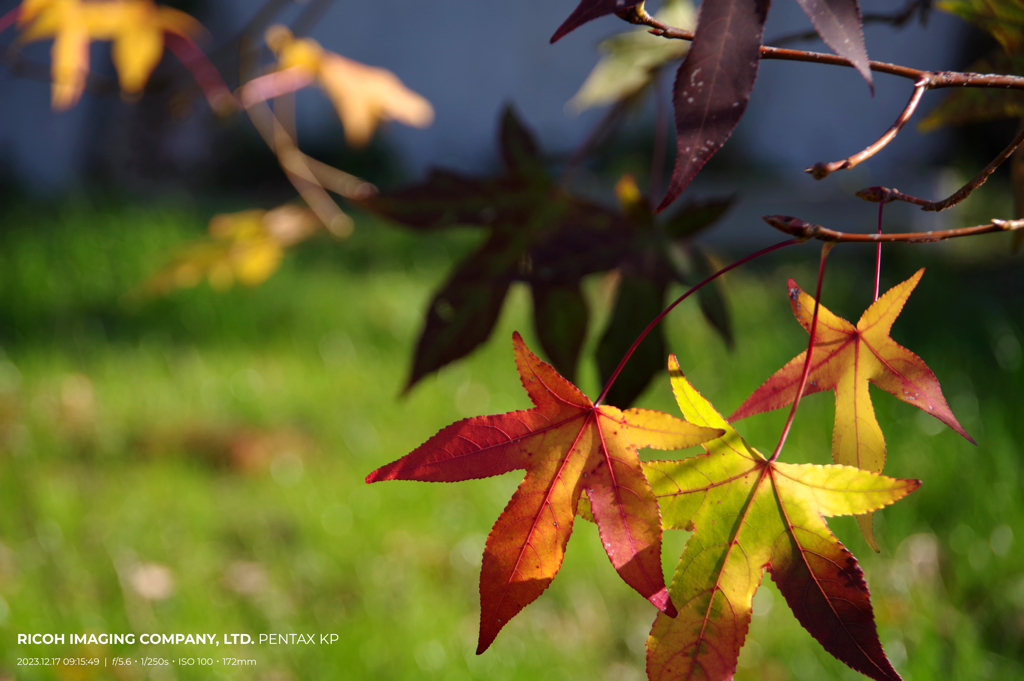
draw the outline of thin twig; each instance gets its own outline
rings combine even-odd
[[[1024,77],[998,74],[982,74],[966,72],[931,72],[883,62],[869,61],[871,70],[917,81],[927,74],[933,78],[929,89],[937,89],[951,87],[973,87],[996,88],[1024,90]],[[761,59],[797,61],[855,68],[853,64],[845,58],[830,54],[768,46],[761,46],[760,51]],[[648,26],[651,34],[667,38],[691,41],[696,37],[694,32],[668,26],[650,16],[640,5],[618,15],[630,23]]]
[[[191,74],[205,96],[210,106],[218,115],[226,116],[238,109],[238,103],[216,68],[207,56],[191,37],[185,34],[167,33],[165,42],[167,49],[173,53]]]
[[[945,199],[937,201],[931,201],[903,193],[897,190],[878,186],[869,187],[856,192],[856,196],[868,201],[899,201],[921,206],[922,210],[933,212],[943,211],[956,205],[965,199],[976,189],[985,183],[990,175],[1003,163],[1009,159],[1024,141],[1024,126],[1022,126],[1017,135],[1009,145],[991,162],[970,181],[950,196]]]
[[[657,325],[662,320],[678,305],[695,292],[718,277],[735,268],[768,253],[793,244],[800,243],[800,239],[789,239],[760,250],[742,258],[712,274],[691,288],[672,303],[653,319],[628,349],[605,385],[594,406],[600,405],[603,401],[625,365],[641,342]]]
[[[810,330],[810,338],[803,367],[801,381],[785,425],[775,450],[768,462],[773,462],[777,460],[788,437],[797,409],[805,390],[810,371],[813,349],[815,344],[816,330],[819,314],[822,284],[828,255],[835,243],[824,243],[822,247],[815,297],[815,303]]]
[[[17,23],[21,15],[21,10],[20,6],[16,6],[2,16],[0,16],[0,32],[2,32],[11,26]]]
[[[816,239],[827,242],[886,243],[896,242],[909,243],[929,243],[953,238],[1000,232],[1014,231],[1024,229],[1024,219],[1016,220],[1003,220],[993,219],[990,224],[948,230],[908,233],[867,234],[847,233],[830,229],[789,216],[773,215],[761,217],[771,226],[802,241]]]
[[[913,93],[908,103],[895,122],[877,141],[860,152],[840,161],[828,163],[820,162],[804,170],[819,180],[825,178],[833,171],[852,168],[877,153],[895,138],[914,113],[931,79],[926,75],[915,84]]]

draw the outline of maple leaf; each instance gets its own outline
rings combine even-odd
[[[210,238],[187,246],[174,258],[170,264],[147,281],[143,288],[150,294],[165,294],[176,288],[187,288],[197,285],[205,277],[216,290],[227,290],[236,280],[247,286],[256,286],[262,283],[278,269],[286,248],[306,239],[323,226],[310,209],[290,205],[285,205],[268,211],[259,209],[213,216],[209,224]]]
[[[750,622],[753,596],[766,568],[800,623],[830,654],[854,669],[878,681],[894,681],[900,678],[886,657],[877,634],[868,588],[856,559],[830,531],[823,517],[867,513],[897,501],[921,485],[917,480],[896,479],[846,466],[797,465],[770,461],[748,445],[682,374],[674,355],[668,360],[672,387],[684,417],[691,422],[725,430],[723,436],[705,444],[706,454],[677,461],[650,461],[643,466],[662,508],[665,527],[693,532],[684,549],[670,587],[670,595],[680,612],[674,620],[658,614],[647,643],[647,672],[652,681],[684,679],[731,681]]]
[[[523,385],[536,407],[530,410],[470,418],[446,427],[410,454],[367,475],[367,483],[398,479],[443,482],[462,481],[526,469],[526,476],[493,527],[485,546],[480,580],[481,620],[478,654],[486,650],[502,627],[546,589],[560,568],[582,492],[586,492],[607,555],[623,580],[670,617],[676,612],[668,598],[661,569],[661,519],[653,493],[641,469],[637,448],[676,449],[695,445],[723,434],[721,429],[695,426],[669,414],[641,409],[620,410],[610,406],[594,404],[572,384],[530,352],[517,332],[513,337],[516,363]]]
[[[868,387],[871,383],[935,417],[970,441],[975,443],[959,424],[946,402],[937,379],[921,358],[895,342],[889,335],[892,326],[923,274],[922,268],[908,280],[890,289],[867,309],[855,326],[819,305],[817,333],[812,349],[810,370],[804,394],[834,389],[836,402],[832,447],[833,462],[875,472],[883,471],[886,457],[885,440],[875,415]],[[806,355],[804,351],[773,375],[730,416],[731,422],[792,404],[801,381]],[[803,292],[791,278],[788,293],[793,311],[799,322],[809,333],[815,304],[814,298]],[[870,514],[865,513],[856,518],[870,547],[877,551]]]
[[[661,310],[670,273],[665,280],[668,246],[687,240],[716,221],[730,205],[729,199],[688,204],[657,228],[644,199],[646,215],[629,215],[571,195],[548,175],[538,144],[510,106],[501,117],[499,143],[504,172],[496,177],[474,178],[435,168],[423,183],[367,198],[360,203],[369,210],[413,230],[429,232],[459,225],[487,229],[485,241],[454,268],[428,305],[406,391],[431,372],[470,353],[491,335],[512,282],[526,282],[531,288],[535,328],[545,354],[562,375],[573,381],[590,317],[581,288],[582,277],[628,264],[631,275],[660,278],[656,288],[642,294],[644,309],[655,309],[646,319],[634,314],[628,330],[613,323],[607,329],[631,343],[650,319]],[[659,350],[655,367],[649,371],[639,362],[630,365],[621,389],[610,401],[627,407],[661,365],[664,353]],[[616,346],[605,352],[622,357]],[[707,289],[710,296],[721,295],[714,289]],[[625,300],[625,311],[635,311]],[[626,390],[635,381],[640,388]],[[695,262],[702,254],[690,257]]]
[[[278,59],[277,71],[252,80],[241,89],[242,106],[250,107],[257,103],[298,90],[317,82],[331,101],[343,125],[347,142],[355,148],[367,145],[381,120],[394,120],[414,127],[425,128],[433,122],[434,110],[425,98],[409,89],[391,71],[365,65],[324,49],[317,41],[309,38],[297,38],[282,24],[269,27],[264,38]]]
[[[140,94],[163,54],[165,39],[168,35],[189,38],[205,33],[200,23],[189,15],[176,9],[157,5],[150,0],[99,0],[88,2],[77,0],[35,0],[23,5],[21,23],[25,26],[18,40],[25,43],[53,37],[52,60],[52,104],[55,109],[66,109],[74,105],[81,96],[89,69],[89,43],[93,40],[112,41],[112,55],[122,92],[128,95]]]

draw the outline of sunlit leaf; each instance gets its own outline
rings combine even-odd
[[[367,482],[399,479],[444,482],[453,482],[497,475],[524,468],[527,475],[493,527],[486,543],[480,580],[481,622],[477,654],[486,650],[503,626],[546,589],[560,568],[582,492],[586,492],[608,557],[625,582],[671,617],[676,611],[668,599],[661,570],[661,519],[656,502],[640,464],[637,448],[675,449],[692,446],[721,435],[721,428],[698,427],[662,412],[634,409],[623,411],[611,406],[595,406],[583,393],[530,352],[517,332],[513,338],[520,379],[536,408],[499,415],[470,418],[446,427],[410,454],[367,475]]]
[[[353,147],[366,146],[381,121],[392,120],[415,127],[427,127],[433,122],[434,110],[425,98],[409,89],[391,72],[385,69],[368,66],[323,49],[317,41],[309,38],[296,38],[286,26],[276,25],[267,29],[266,42],[278,58],[277,71],[248,82],[241,90],[242,106],[250,107],[259,102],[303,88],[316,81],[331,100],[344,127],[346,139]]]
[[[895,479],[845,466],[796,465],[767,460],[743,441],[738,434],[687,381],[673,355],[669,364],[673,390],[684,417],[693,423],[725,430],[724,436],[704,444],[707,454],[678,461],[657,461],[643,464],[662,509],[665,528],[692,531],[670,585],[670,595],[679,612],[674,620],[659,614],[648,639],[647,672],[652,681],[687,679],[727,681],[733,677],[750,622],[753,596],[760,584],[764,569],[769,572],[797,619],[828,652],[852,668],[878,681],[895,681],[900,678],[888,660],[879,641],[867,585],[856,559],[830,531],[823,517],[869,513],[898,500],[918,488],[920,481]]]
[[[89,70],[89,43],[95,40],[112,42],[112,56],[123,94],[134,95],[141,93],[163,54],[166,36],[175,35],[191,38],[206,32],[194,18],[176,9],[157,5],[150,0],[97,0],[89,2],[78,0],[51,0],[42,3],[37,0],[23,9],[21,21],[24,27],[18,39],[25,43],[52,38],[54,42],[52,53],[53,105],[55,109],[65,109],[74,105],[81,96]]]
[[[868,387],[871,383],[935,417],[973,443],[950,410],[935,376],[922,359],[890,338],[891,327],[923,274],[923,269],[906,281],[889,290],[867,309],[855,326],[820,305],[816,335],[811,354],[811,367],[804,395],[833,389],[836,401],[832,448],[833,462],[876,472],[883,471],[886,458],[885,440],[876,418]],[[730,421],[791,405],[799,388],[806,355],[804,351],[773,375],[732,414]],[[801,325],[809,332],[815,305],[814,299],[802,291],[791,278],[788,293],[794,313]],[[877,551],[870,514],[863,514],[858,520],[866,540]]]

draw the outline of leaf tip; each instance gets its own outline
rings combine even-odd
[[[667,588],[663,587],[659,591],[648,598],[649,601],[662,612],[671,618],[677,617],[678,613],[668,593]]]
[[[668,369],[671,376],[681,376],[682,374],[680,365],[676,356],[673,352],[668,358]]]

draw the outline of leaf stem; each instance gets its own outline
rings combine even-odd
[[[877,301],[879,296],[880,284],[881,253],[882,245],[880,240],[877,245],[876,256],[875,291],[874,292],[874,301]],[[883,209],[886,202],[882,200],[879,204],[877,233],[880,237],[882,233],[882,225]]]
[[[773,462],[777,460],[783,448],[791,428],[800,401],[804,392],[809,375],[811,364],[811,358],[815,341],[821,295],[822,283],[828,255],[835,244],[834,242],[827,242],[822,245],[822,249],[815,295],[815,303],[810,330],[810,338],[804,363],[800,385],[785,425],[775,450],[768,462]]]
[[[222,116],[233,112],[238,106],[237,101],[218,71],[207,56],[189,35],[167,32],[165,42],[166,46],[189,71],[203,92],[211,107],[215,112]]]
[[[21,6],[16,6],[2,16],[0,16],[0,32],[4,31],[8,28],[13,25],[19,20],[21,13]]]
[[[799,239],[790,239],[773,245],[748,255],[710,275],[687,291],[673,302],[654,318],[629,348],[604,387],[594,406],[601,404],[627,362],[635,351],[638,346],[662,319],[678,305],[705,285],[727,272],[748,262],[773,251],[801,242]]]

